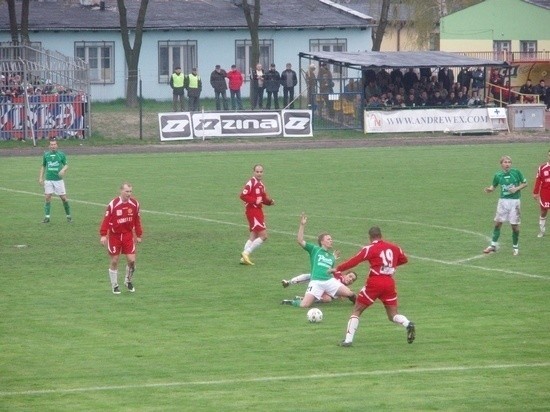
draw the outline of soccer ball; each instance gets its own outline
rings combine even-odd
[[[311,308],[307,313],[307,318],[309,322],[313,323],[317,323],[321,322],[323,318],[323,314],[321,310],[317,308]]]

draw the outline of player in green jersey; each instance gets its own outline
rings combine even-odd
[[[355,301],[355,293],[342,283],[335,278],[330,270],[334,268],[336,258],[332,251],[332,245],[333,241],[331,235],[327,233],[323,233],[318,236],[318,246],[312,243],[306,242],[304,238],[305,226],[307,222],[307,216],[302,212],[297,237],[297,241],[300,246],[309,253],[311,269],[311,277],[303,299],[296,299],[292,301],[292,305],[306,308],[310,306],[317,300],[321,300],[325,294],[333,298],[340,296],[348,297],[350,300]]]
[[[483,252],[487,254],[496,252],[498,245],[502,223],[507,221],[510,222],[512,230],[512,238],[513,256],[519,255],[519,236],[520,214],[520,206],[521,190],[527,186],[527,181],[519,170],[512,167],[512,160],[510,156],[502,156],[500,162],[502,170],[494,174],[492,185],[483,189],[487,193],[492,193],[496,188],[500,186],[500,194],[494,221],[494,226],[491,244]]]
[[[68,168],[66,157],[64,153],[58,150],[58,144],[56,139],[50,139],[49,147],[49,151],[45,152],[43,156],[42,165],[39,176],[39,184],[44,186],[45,200],[44,210],[45,216],[42,223],[50,223],[51,198],[53,194],[58,195],[62,202],[66,214],[67,222],[72,223],[72,218],[69,203],[67,199],[65,186],[63,178]]]

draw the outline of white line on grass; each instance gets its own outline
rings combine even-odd
[[[414,368],[390,370],[379,370],[335,373],[304,375],[276,376],[269,376],[253,378],[229,379],[199,381],[179,382],[164,382],[127,385],[101,386],[82,387],[78,388],[32,390],[22,391],[0,392],[0,397],[19,396],[32,396],[54,394],[78,393],[149,388],[183,387],[202,386],[229,385],[235,385],[245,383],[256,383],[286,381],[298,381],[316,379],[326,379],[343,378],[363,376],[375,376],[409,374],[449,372],[467,372],[479,370],[493,370],[531,368],[546,368],[550,366],[550,362],[541,362],[543,363],[523,364],[505,364],[470,366],[456,366],[425,368]]]
[[[483,266],[469,265],[464,263],[474,259],[482,258],[486,255],[479,255],[461,260],[455,261],[446,261],[438,259],[409,255],[410,258],[453,266],[461,266],[479,270],[501,273],[509,275],[515,275],[530,278],[546,280],[550,280],[550,278],[545,276],[503,269],[482,267]],[[158,215],[178,217],[219,224],[242,227],[246,225],[231,222],[177,213],[157,211],[142,209],[141,212]],[[36,196],[44,196],[35,192],[23,191],[0,187],[0,189],[7,192],[31,195]],[[428,226],[441,229],[456,230],[468,234],[481,235],[478,233],[461,229],[457,229],[436,225],[428,225],[422,224],[422,226]],[[105,204],[80,200],[71,198],[70,202],[96,206],[105,207]],[[287,235],[295,236],[295,232],[290,232],[270,229],[271,232]],[[376,219],[382,221],[393,222],[405,224],[416,224],[420,225],[420,223],[410,222],[406,222],[395,220],[390,220]],[[364,245],[352,242],[342,241],[338,240],[338,243],[359,247]]]

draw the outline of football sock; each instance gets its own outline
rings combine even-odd
[[[44,207],[44,212],[46,217],[50,217],[51,206],[51,202],[45,202]]]
[[[301,301],[300,299],[295,299],[293,300],[292,301],[292,306],[296,307],[300,307]]]
[[[131,264],[133,265],[127,265],[126,267],[125,282],[127,283],[132,281],[134,270],[135,272],[135,264]]]
[[[246,253],[251,253],[259,247],[260,247],[263,242],[264,241],[260,238],[256,238],[251,244],[249,248],[251,250],[244,250],[248,252]]]
[[[498,240],[500,236],[500,228],[494,228],[493,232],[492,241],[494,243],[496,243]]]
[[[352,315],[349,320],[348,322],[347,329],[344,341],[347,342],[352,342],[354,338],[354,335],[358,327],[359,323],[359,318],[356,316]]]
[[[540,217],[539,220],[539,227],[541,232],[545,232],[545,229],[546,217]]]
[[[63,204],[64,209],[67,216],[69,216],[71,215],[70,206],[68,201],[64,201],[66,202],[62,202]]]
[[[109,274],[110,280],[112,287],[114,287],[118,285],[118,270],[115,270],[109,269]]]
[[[513,247],[516,248],[518,247],[519,235],[519,231],[513,231],[512,234]]]
[[[410,322],[404,315],[398,314],[393,317],[393,322],[401,325],[405,327],[407,327],[408,326]]]
[[[245,244],[243,250],[245,252],[249,253],[248,250],[250,249],[252,242],[250,239],[248,239]]]
[[[311,276],[310,275],[309,273],[305,274],[301,274],[294,277],[289,281],[291,284],[295,284],[304,283],[309,281]]]

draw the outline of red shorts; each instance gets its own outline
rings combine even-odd
[[[263,209],[255,208],[246,208],[246,215],[248,222],[250,232],[260,232],[266,229],[265,221],[264,216]]]
[[[366,285],[362,288],[357,297],[356,301],[367,307],[373,304],[376,299],[380,299],[385,306],[397,306],[397,293],[393,276],[383,275],[372,275],[367,278]]]
[[[540,198],[539,203],[541,208],[544,209],[550,209],[550,190],[541,190],[540,193]]]
[[[135,246],[134,237],[133,233],[129,232],[128,233],[116,234],[108,234],[108,251],[111,256],[122,254],[128,255],[129,254],[135,254]]]

